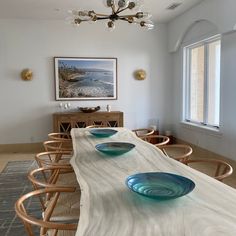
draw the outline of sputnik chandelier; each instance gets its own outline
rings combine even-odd
[[[109,8],[111,8],[111,14],[103,14],[97,13],[93,10],[88,11],[86,10],[82,11],[78,10],[73,10],[69,12],[72,14],[72,24],[78,26],[83,22],[94,22],[102,20],[107,20],[106,24],[109,30],[113,30],[115,27],[115,21],[120,20],[125,21],[131,24],[133,23],[139,25],[143,28],[148,29],[153,29],[154,25],[152,21],[150,20],[151,16],[149,13],[145,12],[139,11],[140,5],[140,0],[104,0],[105,6]],[[125,14],[124,12],[128,10],[132,13],[130,14]],[[138,12],[134,13],[131,12],[135,10]]]

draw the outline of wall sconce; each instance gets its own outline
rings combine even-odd
[[[29,81],[33,79],[33,72],[29,69],[24,69],[23,71],[22,69],[21,76],[22,80],[27,81]]]
[[[146,79],[146,71],[141,69],[140,69],[136,71],[135,70],[134,75],[135,79],[139,80],[143,80]]]

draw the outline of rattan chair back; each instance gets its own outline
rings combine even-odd
[[[63,133],[57,132],[59,133],[49,133],[48,136],[49,140],[52,140],[65,141],[71,140],[71,136],[70,134],[65,132]]]
[[[193,150],[192,149],[189,145],[181,144],[173,144],[171,145],[164,145],[159,147],[165,155],[178,161],[183,162],[189,159],[191,154],[192,154]]]
[[[150,143],[156,145],[154,146],[158,147],[168,144],[170,140],[170,138],[166,136],[160,135],[146,135],[148,136],[139,137],[143,140]]]
[[[136,129],[132,130],[138,137],[142,137],[146,136],[151,135],[154,133],[154,129],[148,128],[139,128],[141,129]]]
[[[233,170],[232,166],[228,163],[224,161],[216,159],[192,159],[190,160],[186,160],[184,163],[189,166],[209,175],[210,170],[212,169],[213,175],[212,173],[212,177],[220,181],[224,181],[223,180],[233,174]],[[205,172],[203,168],[198,165],[199,164],[203,164],[205,165],[200,165],[207,168],[207,172]],[[197,167],[199,168],[196,168]]]
[[[36,236],[35,232],[34,234],[33,226],[38,226],[40,229],[40,236],[49,235],[48,233],[55,236],[59,235],[60,230],[61,231],[73,231],[75,232],[77,228],[78,225],[76,221],[76,223],[66,222],[67,221],[58,222],[50,220],[51,216],[59,198],[60,194],[65,193],[70,193],[74,191],[73,189],[69,188],[46,188],[44,189],[36,190],[28,193],[20,197],[15,204],[15,210],[17,215],[22,221],[25,227],[26,233],[27,231],[28,236]],[[34,216],[28,212],[27,205],[30,200],[32,201],[35,196],[38,198],[38,194],[42,196],[42,198],[48,194],[53,194],[53,199],[49,209],[46,214],[42,213],[45,212],[42,210],[41,218]],[[44,207],[47,208],[46,204]]]
[[[45,149],[45,151],[68,151],[72,152],[73,151],[72,142],[71,140],[51,140],[43,142],[43,145]]]
[[[37,162],[39,167],[60,166],[71,166],[69,162],[70,162],[71,156],[71,152],[65,151],[50,151],[48,152],[42,152],[35,155],[35,159]]]

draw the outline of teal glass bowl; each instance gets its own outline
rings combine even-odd
[[[97,137],[103,138],[105,137],[109,137],[117,133],[119,131],[111,129],[105,129],[99,128],[97,129],[91,129],[89,132],[93,135]]]
[[[105,143],[97,144],[95,147],[97,150],[105,154],[113,156],[120,155],[121,155],[128,152],[134,148],[135,146],[134,144],[125,142],[109,142]]]
[[[177,198],[185,195],[192,191],[195,187],[195,183],[191,180],[187,178],[182,176],[169,173],[161,172],[150,172],[146,173],[141,173],[129,176],[126,180],[126,184],[128,188],[137,193],[143,196],[159,200],[168,200]]]

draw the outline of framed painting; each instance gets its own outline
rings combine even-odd
[[[55,77],[55,84],[56,100],[112,100],[117,99],[117,58],[90,58],[54,57]]]

